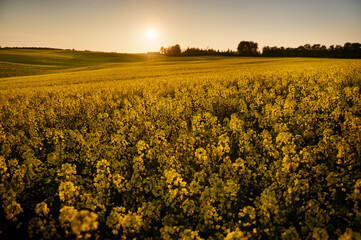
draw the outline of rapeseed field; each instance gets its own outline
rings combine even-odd
[[[172,57],[51,50],[2,50],[0,57],[0,237],[26,239],[287,239],[359,239],[361,226],[361,60],[302,58]]]

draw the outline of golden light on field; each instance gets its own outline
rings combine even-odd
[[[157,32],[153,29],[148,29],[146,33],[146,35],[147,39],[151,41],[157,38]]]

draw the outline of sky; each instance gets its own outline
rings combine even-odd
[[[222,50],[236,50],[239,41],[253,41],[258,43],[260,48],[267,45],[272,46],[297,47],[305,44],[342,45],[346,42],[361,42],[361,0],[205,0],[0,0],[0,47],[50,47],[68,49],[131,53],[158,51],[161,46],[168,46],[180,44],[183,49],[189,47],[210,48]],[[154,34],[147,34],[151,30]]]

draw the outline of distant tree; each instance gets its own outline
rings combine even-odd
[[[238,45],[237,50],[239,54],[239,55],[244,56],[257,56],[259,54],[258,49],[258,43],[257,43],[250,41],[241,41]]]
[[[165,55],[170,56],[180,56],[181,54],[181,48],[179,44],[176,44],[176,45],[169,47],[166,48],[162,46],[160,49],[159,53]]]
[[[177,45],[172,46],[170,50],[172,56],[180,56],[181,54],[181,48],[179,44],[175,44]]]
[[[315,44],[312,46],[312,50],[316,51],[320,50],[321,46],[320,44]]]
[[[303,46],[306,51],[312,50],[311,44],[306,44]]]
[[[345,42],[342,53],[343,57],[354,58],[360,58],[361,54],[361,44],[359,43],[353,43],[347,42],[346,44]]]
[[[271,50],[269,46],[264,46],[262,50],[262,55],[265,56],[270,56]]]
[[[350,42],[346,42],[344,45],[343,49],[346,50],[346,51],[351,49],[352,45]]]
[[[359,43],[352,43],[351,45],[351,49],[356,50],[360,50],[361,48],[361,44]]]

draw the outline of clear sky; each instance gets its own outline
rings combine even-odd
[[[158,51],[161,46],[170,46],[178,43],[183,48],[189,47],[211,48],[223,50],[236,50],[238,43],[243,40],[258,42],[260,47],[267,45],[273,46],[296,47],[307,43],[314,44],[318,43],[328,46],[332,44],[338,44],[342,45],[346,42],[361,42],[361,0],[204,0],[0,0],[0,46],[75,48],[79,50],[112,51],[133,53],[138,52]]]

